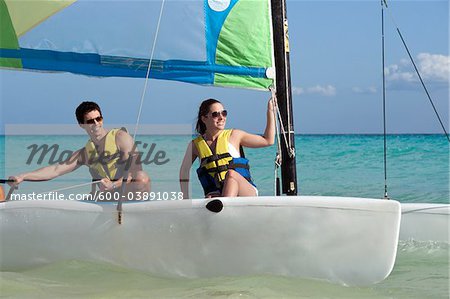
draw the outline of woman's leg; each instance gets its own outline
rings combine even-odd
[[[244,177],[234,170],[228,170],[225,178],[224,185],[222,192],[222,196],[225,197],[248,196],[256,196],[256,191],[253,185],[250,184]]]

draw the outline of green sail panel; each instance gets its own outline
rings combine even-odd
[[[215,73],[215,81],[214,86],[231,87],[240,87],[254,89],[262,89],[266,90],[273,85],[273,80],[265,78],[256,78],[248,76],[230,75],[225,74],[221,74]]]
[[[272,47],[272,40],[269,2],[265,0],[240,0],[233,8],[230,12],[221,30],[216,51],[216,64],[222,65],[241,66],[263,68],[268,68],[273,66]],[[249,88],[267,89],[272,84],[273,80],[265,78],[252,78],[245,76],[215,74],[214,85],[227,86],[239,86]]]
[[[12,23],[7,6],[4,0],[0,0],[0,27],[2,31],[0,35],[0,48],[7,49],[19,49],[19,45],[17,36]],[[0,67],[13,68],[22,68],[22,64],[21,59],[11,58],[0,58]]]

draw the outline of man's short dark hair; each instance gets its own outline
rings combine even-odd
[[[76,108],[76,112],[75,112],[77,120],[79,124],[83,124],[84,122],[84,115],[90,112],[95,110],[99,111],[99,112],[102,117],[102,113],[100,108],[98,104],[94,102],[88,101],[84,101]]]

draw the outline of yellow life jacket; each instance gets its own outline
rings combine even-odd
[[[116,135],[122,129],[111,129],[107,134],[105,139],[104,153],[100,154],[100,156],[94,143],[90,140],[86,143],[85,148],[87,155],[89,163],[89,170],[93,178],[96,179],[107,178],[111,180],[116,180],[118,175],[119,177],[117,164],[120,158],[120,153],[118,148],[116,144]]]
[[[227,130],[223,130],[218,137],[214,155],[211,150],[211,149],[206,142],[202,136],[198,136],[194,141],[199,155],[200,161],[200,167],[204,167],[208,170],[212,170],[210,173],[211,176],[216,177],[220,181],[224,181],[226,173],[228,169],[223,167],[221,171],[217,171],[216,167],[227,165],[232,158],[229,153],[228,146],[228,141],[232,132],[231,128]]]
[[[218,137],[214,155],[210,148],[202,136],[197,137],[193,141],[197,149],[200,160],[200,166],[197,170],[198,176],[204,190],[205,196],[209,193],[218,191],[221,192],[227,171],[231,169],[235,170],[254,186],[249,170],[249,165],[248,161],[244,156],[241,150],[241,154],[242,157],[234,158],[230,155],[228,145],[230,136],[232,132],[232,128],[227,130],[223,130]]]

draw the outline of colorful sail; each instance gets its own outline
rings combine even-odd
[[[0,0],[0,17],[1,23],[0,46],[0,67],[19,69],[55,72],[68,72],[93,76],[107,77],[112,76],[145,78],[150,60],[151,64],[150,78],[182,81],[196,84],[266,89],[273,84],[272,78],[268,78],[273,71],[274,62],[273,55],[270,0],[225,0],[165,1],[160,22],[161,1],[150,0],[136,1],[47,0],[35,1]],[[156,42],[152,57],[153,42],[156,38]]]

